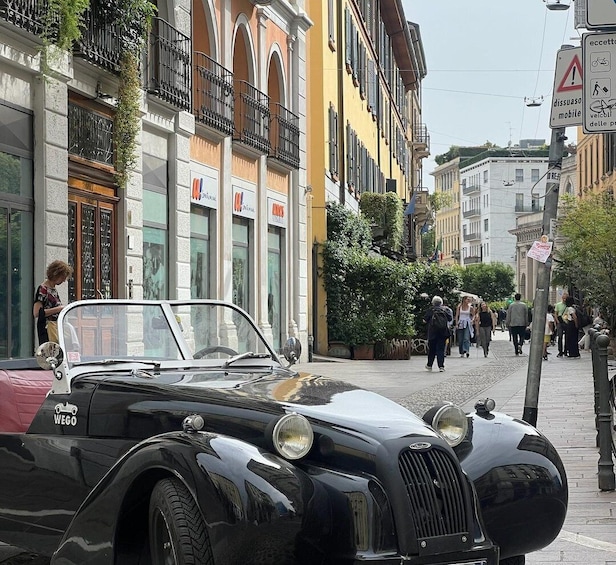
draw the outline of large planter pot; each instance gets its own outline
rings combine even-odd
[[[328,343],[328,356],[337,358],[350,359],[351,357],[351,347],[343,342],[337,341],[333,341]]]
[[[358,360],[374,360],[374,344],[363,344],[361,345],[357,345],[353,347],[353,359]]]
[[[403,338],[394,338],[389,340],[385,340],[375,343],[374,358],[377,360],[408,360],[411,356],[411,337],[405,337]]]

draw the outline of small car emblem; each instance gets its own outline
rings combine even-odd
[[[61,425],[76,426],[77,422],[77,417],[78,407],[72,404],[66,402],[63,404],[56,404],[54,411],[54,423],[57,425]]]
[[[425,450],[430,448],[431,447],[431,443],[427,442],[415,442],[417,443],[410,444],[409,447],[412,450]]]

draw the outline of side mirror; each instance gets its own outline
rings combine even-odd
[[[283,354],[285,358],[289,363],[289,367],[297,362],[298,362],[300,357],[302,348],[301,343],[298,339],[294,337],[290,337],[286,342],[283,348]]]
[[[37,363],[42,369],[49,370],[54,370],[61,365],[64,359],[64,354],[61,347],[56,342],[47,342],[40,345],[37,349],[35,355]]]

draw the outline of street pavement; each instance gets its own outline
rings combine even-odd
[[[569,487],[569,504],[567,518],[559,536],[549,547],[526,556],[526,564],[616,565],[616,492],[602,492],[598,486],[598,466],[599,454],[596,444],[593,379],[590,353],[582,351],[580,359],[556,358],[556,350],[552,346],[548,361],[542,362],[538,409],[537,428],[549,438],[559,452],[567,471]],[[425,371],[426,356],[417,356],[401,361],[354,361],[314,356],[312,363],[307,362],[305,352],[295,369],[344,380],[388,397],[420,414],[439,400],[450,400],[470,412],[477,400],[489,397],[496,401],[497,410],[521,418],[523,413],[528,366],[528,343],[523,347],[523,355],[516,356],[507,334],[497,331],[487,359],[480,348],[472,348],[469,358],[461,358],[455,347],[446,359],[446,372]],[[46,565],[47,561],[9,547],[0,547],[0,564],[5,565]]]
[[[582,350],[580,359],[557,358],[556,348],[551,346],[548,361],[542,361],[538,406],[537,427],[554,445],[562,458],[568,476],[569,502],[567,517],[559,536],[551,545],[526,557],[526,564],[616,565],[616,491],[600,491],[598,484],[598,467],[599,455],[595,425],[593,379],[590,353]],[[445,362],[445,372],[425,371],[426,356],[419,356],[403,361],[367,361],[337,360],[315,357],[312,363],[302,362],[297,369],[344,380],[382,394],[421,414],[438,400],[450,400],[470,412],[477,400],[489,397],[496,401],[496,410],[522,418],[525,402],[529,344],[523,346],[523,355],[517,357],[506,332],[497,331],[486,359],[481,349],[472,347],[469,358],[461,358],[455,346]]]

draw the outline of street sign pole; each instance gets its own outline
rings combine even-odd
[[[541,374],[545,328],[551,278],[552,259],[548,258],[545,263],[538,263],[537,281],[535,291],[533,316],[524,410],[522,419],[536,427],[537,422],[539,389]],[[564,127],[553,128],[549,150],[549,159],[542,226],[542,234],[546,235],[550,234],[551,225],[557,214],[561,170],[564,151],[564,143],[566,139]]]

